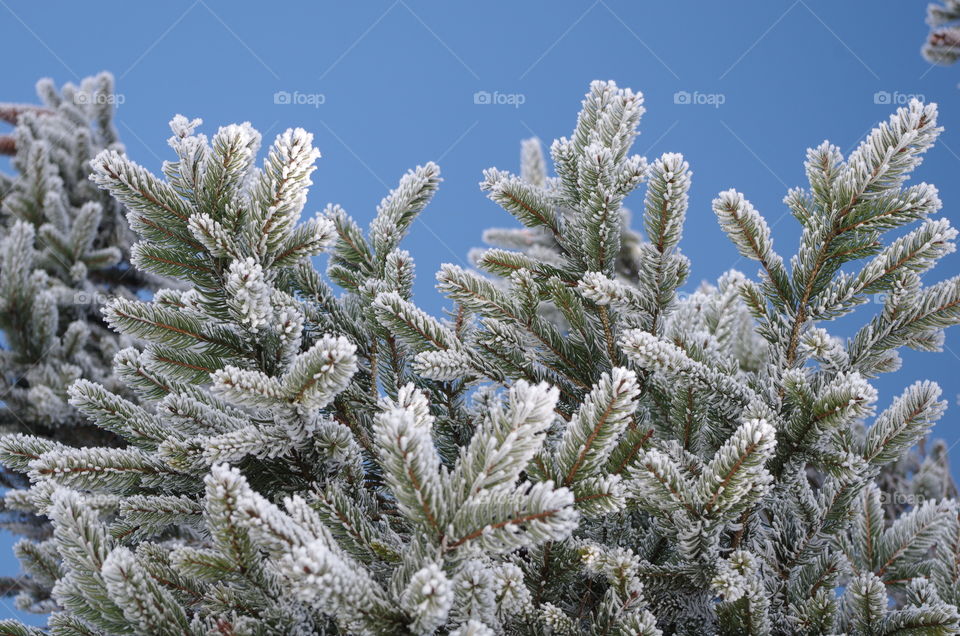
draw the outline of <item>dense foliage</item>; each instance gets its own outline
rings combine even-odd
[[[430,316],[411,301],[415,262],[399,243],[440,185],[440,169],[432,162],[408,172],[382,202],[365,232],[336,204],[300,223],[317,151],[301,128],[280,134],[257,168],[260,135],[247,124],[221,127],[211,139],[195,131],[201,122],[176,116],[161,179],[108,147],[93,160],[93,181],[123,205],[139,241],[129,251],[139,271],[184,283],[147,299],[116,298],[103,311],[111,328],[143,344],[118,351],[113,368],[135,398],[85,378],[70,386],[70,405],[125,445],[76,448],[42,437],[14,433],[0,439],[0,457],[9,470],[27,473],[32,485],[7,497],[53,521],[54,537],[35,543],[24,563],[39,588],[52,585],[50,628],[56,634],[504,633],[545,634],[771,633],[950,634],[960,629],[960,521],[942,445],[923,457],[911,453],[946,407],[933,382],[912,384],[874,417],[878,396],[868,379],[897,369],[899,347],[937,350],[945,328],[960,321],[960,277],[925,286],[920,277],[952,249],[956,232],[946,219],[932,219],[941,206],[934,186],[905,182],[939,132],[935,106],[913,102],[874,130],[848,158],[827,142],[807,154],[808,187],[791,190],[783,201],[803,229],[798,252],[788,261],[774,250],[769,225],[741,192],[723,191],[712,204],[720,224],[742,255],[760,264],[759,280],[733,272],[680,298],[690,265],[679,249],[692,173],[681,155],[666,154],[651,162],[629,153],[643,109],[641,95],[606,82],[593,83],[572,134],[549,148],[556,177],[549,177],[539,141],[524,143],[520,175],[489,169],[480,186],[524,227],[487,233],[495,247],[473,255],[477,271],[446,264],[436,277],[453,308],[444,320]],[[852,338],[840,341],[822,326],[882,294],[884,304]],[[640,233],[630,232],[623,200],[644,184]],[[320,253],[330,254],[325,277],[310,262]],[[40,632],[6,621],[0,633]]]

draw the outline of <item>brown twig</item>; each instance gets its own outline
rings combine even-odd
[[[26,112],[31,112],[39,114],[52,114],[53,111],[43,107],[29,104],[0,103],[0,120],[4,121],[12,125],[16,125],[20,115]]]

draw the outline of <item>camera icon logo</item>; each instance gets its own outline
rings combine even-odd
[[[473,95],[474,104],[481,104],[483,105],[492,103],[492,96],[490,92],[486,91],[478,91]]]
[[[690,92],[686,91],[677,91],[673,97],[675,104],[681,104],[685,105],[691,103],[691,96]]]
[[[286,105],[291,103],[292,99],[291,93],[287,91],[278,91],[274,93],[274,104]]]

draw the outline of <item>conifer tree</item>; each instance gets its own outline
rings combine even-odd
[[[122,440],[108,431],[94,425],[69,404],[68,387],[80,377],[100,384],[112,391],[127,393],[123,383],[112,372],[112,357],[131,340],[108,329],[99,309],[110,297],[135,298],[138,293],[154,286],[147,275],[130,267],[129,250],[133,237],[125,221],[122,205],[89,181],[92,157],[105,148],[123,151],[112,122],[115,99],[112,76],[104,73],[57,91],[51,80],[41,80],[36,88],[43,105],[0,104],[0,118],[16,127],[0,145],[12,155],[13,176],[3,176],[0,191],[0,325],[4,347],[0,354],[0,427],[5,432],[28,433],[71,446],[117,445]],[[6,494],[0,527],[38,540],[50,535],[49,525],[20,500],[29,482],[21,471],[7,467],[0,475]],[[20,599],[28,606],[39,601],[41,610],[50,591],[36,579],[5,580],[8,590],[30,590]],[[24,541],[15,550],[26,559],[36,544]]]
[[[525,227],[488,238],[507,245],[474,255],[480,272],[446,264],[437,275],[438,287],[453,305],[449,317],[436,319],[411,301],[414,261],[399,243],[440,185],[439,167],[429,162],[403,175],[365,232],[339,205],[300,223],[317,151],[301,128],[281,133],[257,167],[260,136],[247,124],[221,127],[210,140],[195,131],[201,122],[176,116],[162,179],[110,149],[93,160],[93,180],[125,206],[139,239],[130,259],[140,270],[186,282],[183,289],[160,289],[151,301],[116,298],[103,310],[111,327],[146,344],[118,352],[114,366],[140,403],[81,378],[70,389],[70,403],[97,425],[127,440],[125,447],[75,448],[24,434],[0,439],[0,459],[11,469],[28,472],[33,486],[19,498],[53,521],[54,537],[37,545],[28,569],[54,583],[51,633],[266,634],[745,634],[952,634],[959,629],[960,525],[945,473],[931,471],[914,501],[885,516],[881,474],[925,437],[945,407],[933,382],[915,383],[876,415],[878,396],[868,379],[897,369],[899,347],[937,350],[945,328],[960,321],[960,277],[925,286],[921,276],[952,248],[956,232],[945,219],[931,219],[941,205],[934,186],[905,182],[939,132],[935,106],[912,102],[874,130],[848,158],[827,142],[807,153],[808,187],[790,190],[784,202],[803,228],[799,249],[789,261],[774,250],[769,226],[741,192],[726,190],[712,204],[719,223],[742,254],[760,265],[759,280],[732,271],[684,298],[677,294],[690,268],[679,248],[692,174],[682,156],[668,153],[650,162],[629,152],[643,111],[641,94],[596,81],[587,94],[573,134],[552,144],[553,178],[533,142],[525,145],[521,175],[490,169],[480,185]],[[822,326],[883,292],[886,304],[851,339],[839,340]],[[624,199],[645,182],[641,234],[624,232]],[[330,255],[325,279],[310,263],[322,251]],[[0,633],[40,633],[7,620]]]

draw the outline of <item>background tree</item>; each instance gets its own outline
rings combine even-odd
[[[924,57],[932,63],[947,65],[955,63],[960,56],[960,2],[956,0],[942,0],[942,4],[930,3],[927,10],[927,23],[932,29],[922,50]]]
[[[99,310],[109,297],[133,298],[154,287],[151,277],[130,267],[129,252],[132,239],[121,204],[95,186],[88,178],[93,157],[106,147],[122,153],[112,121],[115,101],[112,76],[104,73],[57,91],[50,80],[41,80],[36,87],[43,106],[0,104],[0,117],[16,127],[0,144],[12,157],[13,176],[3,176],[0,185],[0,321],[4,345],[0,355],[0,427],[5,432],[29,433],[70,446],[115,444],[121,441],[113,433],[93,425],[68,403],[67,388],[78,378],[88,379],[120,393],[129,393],[111,369],[114,355],[132,341],[109,330]],[[49,535],[49,524],[21,504],[22,488],[29,483],[21,470],[5,469],[0,475],[0,481],[7,489],[0,526],[36,540]],[[5,580],[9,590],[30,589],[30,593],[21,598],[26,606],[48,594],[34,579]],[[34,543],[22,541],[15,550],[27,559]]]

